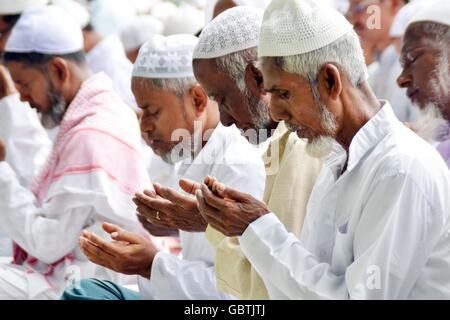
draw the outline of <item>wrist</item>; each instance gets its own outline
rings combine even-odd
[[[151,278],[151,272],[154,260],[156,255],[159,251],[155,251],[151,253],[147,262],[140,272],[139,273],[140,276],[144,278],[149,279]]]

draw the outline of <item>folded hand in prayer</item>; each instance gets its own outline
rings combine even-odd
[[[270,212],[265,204],[249,195],[225,186],[213,178],[208,176],[205,180],[200,189],[195,192],[198,202],[198,209],[206,221],[217,230],[227,236],[242,236],[248,225],[260,217]]]
[[[133,200],[138,207],[137,209],[138,213],[146,218],[148,222],[154,225],[174,229],[178,229],[189,232],[204,232],[207,226],[206,222],[198,210],[197,205],[197,201],[195,197],[184,195],[170,188],[160,186],[159,184],[154,184],[155,192],[149,191],[144,191],[144,194],[138,193]],[[181,188],[188,193],[193,194],[201,185],[189,180],[181,179],[180,184]]]
[[[161,226],[153,224],[144,216],[138,213],[137,212],[137,217],[139,221],[145,230],[150,234],[156,237],[177,237],[179,234],[179,230]]]
[[[114,225],[103,223],[103,229],[110,234],[113,241],[109,242],[94,234],[84,230],[79,240],[81,249],[90,261],[96,264],[107,268],[117,272],[129,275],[139,275],[146,278],[150,278],[153,260],[158,251],[152,242],[134,233],[126,231]]]

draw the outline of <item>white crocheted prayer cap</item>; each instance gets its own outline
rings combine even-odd
[[[162,33],[164,26],[162,22],[155,18],[151,16],[147,15],[141,15],[143,16],[138,16],[123,29],[120,34],[120,38],[126,51],[133,50],[141,47],[146,41],[151,40],[154,35],[157,35]]]
[[[132,76],[136,77],[165,79],[190,77],[194,77],[192,63],[192,56],[194,48],[198,42],[198,38],[192,35],[183,34],[179,35],[174,35],[166,37],[160,35],[156,35],[149,41],[144,44],[141,48],[134,66]]]
[[[78,22],[63,9],[53,6],[43,6],[41,7],[34,7],[23,12],[21,17],[13,29],[5,47],[5,52],[29,53],[34,52],[44,54],[56,55],[61,54],[68,54],[83,50],[84,46],[82,32]]]
[[[242,6],[238,6],[225,11],[212,20],[203,30],[199,38],[199,42],[194,52],[194,59],[206,59],[215,58],[250,48],[257,47],[259,34],[263,15],[263,11],[254,7]]]
[[[42,5],[48,4],[48,0],[0,0],[0,15],[13,15],[22,13],[25,10],[33,6]]]
[[[313,51],[321,48],[335,41],[350,31],[353,27],[345,18],[342,14],[337,11],[330,6],[315,0],[273,0],[265,11],[260,36],[258,51],[258,57],[268,57],[287,56],[301,54]]]
[[[428,21],[450,26],[450,0],[441,0],[439,1],[432,4],[434,5],[429,6],[424,10],[412,18],[409,25],[419,22],[423,22]]]

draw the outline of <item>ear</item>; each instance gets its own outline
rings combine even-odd
[[[246,68],[244,78],[246,85],[249,90],[253,95],[258,96],[265,95],[266,93],[264,89],[263,77],[262,72],[251,63],[249,63]]]
[[[195,109],[195,113],[197,117],[201,116],[201,115],[205,110],[208,105],[208,97],[204,88],[199,85],[194,85],[190,90],[190,96],[191,102]]]
[[[341,73],[335,65],[329,63],[322,66],[322,67],[319,73],[318,80],[318,87],[320,95],[323,99],[339,100],[338,99],[342,91],[342,82]]]
[[[68,62],[61,58],[57,57],[52,59],[49,63],[48,67],[48,71],[51,81],[52,81],[55,88],[60,91],[64,91],[63,90],[69,78],[69,66]]]

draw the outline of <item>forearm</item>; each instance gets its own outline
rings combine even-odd
[[[36,199],[32,193],[27,189],[21,186],[15,174],[6,162],[0,162],[0,221],[6,234],[30,254],[35,257],[47,263],[53,263],[64,256],[75,248],[79,234],[82,229],[84,222],[89,214],[89,210],[81,210],[71,209],[70,199],[63,195],[56,198],[42,208],[38,208],[35,204]]]
[[[269,214],[260,218],[250,225],[240,239],[241,247],[246,256],[265,282],[271,298],[276,299],[282,298],[286,299],[348,299],[348,293],[345,282],[345,274],[339,275],[333,273],[329,264],[319,262],[316,257],[303,247],[303,245],[296,237],[289,233],[273,214]],[[276,292],[274,296],[271,291]]]
[[[0,137],[6,142],[6,160],[17,174],[21,183],[25,186],[28,186],[33,178],[38,172],[48,155],[52,145],[50,140],[41,124],[35,111],[31,109],[29,105],[20,101],[18,93],[4,98],[0,100]]]

